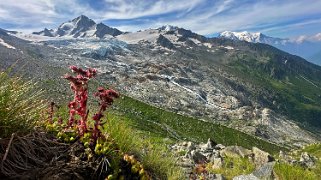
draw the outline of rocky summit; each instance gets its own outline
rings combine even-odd
[[[102,23],[97,24],[92,20],[87,17],[87,16],[82,15],[70,21],[63,23],[56,29],[55,30],[51,29],[49,31],[46,27],[43,31],[37,32],[33,32],[33,34],[51,37],[71,37],[76,38],[93,37],[102,38],[105,36],[116,36],[122,34],[122,32],[115,28],[112,28]]]

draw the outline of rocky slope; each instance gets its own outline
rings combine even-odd
[[[320,130],[321,111],[320,104],[320,83],[321,68],[309,63],[303,59],[286,53],[267,45],[241,42],[218,38],[207,38],[185,29],[171,26],[166,26],[156,29],[150,29],[133,33],[120,34],[116,37],[106,36],[98,40],[93,33],[89,35],[90,27],[97,27],[93,21],[87,19],[87,23],[79,23],[71,28],[59,28],[63,30],[62,37],[50,37],[39,35],[28,35],[9,33],[8,37],[0,36],[7,43],[17,48],[11,49],[0,45],[1,58],[1,64],[8,63],[8,59],[15,59],[19,57],[30,60],[26,66],[31,69],[28,73],[38,76],[42,73],[47,74],[55,74],[57,69],[71,65],[89,66],[97,68],[101,75],[101,81],[112,85],[124,93],[156,106],[165,108],[175,112],[197,117],[205,121],[222,123],[234,128],[279,144],[300,146],[303,144],[318,141],[317,135]],[[65,38],[64,36],[73,36],[79,38]],[[19,39],[20,44],[12,39]],[[35,72],[36,67],[41,70]],[[75,29],[82,30],[77,33]],[[312,126],[317,129],[308,128]]]
[[[320,159],[316,156],[309,154],[305,149],[286,152],[281,151],[278,155],[273,156],[267,152],[263,151],[255,146],[251,150],[240,146],[226,146],[215,143],[213,140],[209,139],[206,143],[197,144],[192,142],[183,141],[173,145],[170,147],[171,151],[175,153],[177,157],[177,164],[184,169],[186,175],[186,179],[206,179],[221,180],[225,179],[242,180],[279,179],[283,176],[276,171],[276,170],[280,164],[286,164],[295,168],[310,169],[317,169],[319,165]],[[289,176],[293,178],[300,178],[293,174]],[[228,169],[234,169],[234,172],[229,173]],[[291,173],[289,168],[285,173]],[[300,177],[304,177],[301,173]],[[318,144],[313,146],[319,146]]]

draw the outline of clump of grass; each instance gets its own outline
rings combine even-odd
[[[210,172],[217,174],[223,174],[225,178],[229,179],[233,179],[233,177],[244,174],[249,174],[253,172],[255,168],[255,166],[253,163],[252,164],[248,158],[234,157],[225,157],[223,161],[223,164],[221,168],[215,169],[212,168],[212,164],[210,162],[207,166],[207,170]]]
[[[310,154],[314,156],[316,156],[320,158],[321,158],[321,144],[319,143],[315,144],[312,144],[305,147],[302,151],[308,152]]]
[[[301,179],[308,180],[315,180],[320,178],[320,176],[318,177],[315,172],[312,171],[304,168],[300,166],[294,166],[284,163],[277,163],[274,168],[275,173],[276,173],[278,178],[284,180],[303,180]]]
[[[160,141],[147,136],[135,129],[132,129],[127,120],[124,119],[125,117],[114,115],[109,114],[108,119],[106,126],[106,132],[116,141],[120,151],[132,154],[136,156],[144,165],[147,170],[152,173],[153,176],[162,179],[184,179],[183,173],[181,169],[175,164],[174,157],[169,151],[164,144]]]
[[[42,117],[42,113],[45,108],[45,104],[42,100],[42,91],[38,89],[36,83],[30,81],[26,81],[19,77],[9,77],[8,73],[4,72],[0,72],[0,137],[7,137],[14,133],[27,133],[40,121]]]

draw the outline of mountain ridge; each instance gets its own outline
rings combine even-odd
[[[116,36],[121,34],[124,33],[115,28],[112,28],[102,23],[102,22],[97,24],[91,19],[84,15],[80,15],[82,16],[77,17],[72,20],[63,23],[56,29],[55,30],[51,29],[50,30],[46,28],[42,31],[38,32],[33,32],[32,34],[40,35],[44,36],[53,37],[63,37],[67,36],[75,38],[94,37],[100,38],[104,38],[107,34],[107,36]]]

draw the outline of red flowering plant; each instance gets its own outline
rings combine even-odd
[[[64,76],[64,78],[70,81],[70,87],[74,94],[74,99],[70,102],[68,106],[69,108],[69,114],[68,127],[73,127],[75,124],[78,128],[78,132],[80,136],[83,136],[87,131],[87,121],[89,110],[87,110],[88,90],[88,82],[91,78],[95,77],[97,73],[96,69],[89,68],[88,70],[84,70],[75,66],[70,66],[70,68],[73,72],[77,74],[76,76],[72,76],[68,74]],[[80,116],[80,118],[78,121],[74,118],[76,114]]]
[[[67,74],[62,78],[69,80],[70,84],[70,87],[73,92],[73,100],[68,104],[69,112],[69,118],[66,125],[62,125],[63,122],[61,117],[59,117],[57,122],[53,123],[53,111],[55,104],[53,103],[50,104],[49,113],[49,122],[50,127],[52,126],[59,125],[56,127],[65,127],[57,133],[58,138],[62,139],[66,142],[74,141],[77,135],[80,138],[86,147],[95,147],[99,138],[104,138],[100,129],[102,128],[104,123],[102,121],[104,111],[106,111],[109,106],[111,106],[114,101],[114,99],[119,97],[119,94],[115,91],[111,89],[105,89],[101,87],[97,89],[99,90],[93,95],[99,98],[99,110],[93,115],[92,120],[93,123],[88,122],[89,110],[87,105],[88,97],[88,83],[90,79],[94,78],[97,74],[96,69],[90,68],[84,70],[75,66],[70,66],[70,68],[75,75],[74,76]],[[91,125],[94,127],[87,127]]]
[[[98,112],[92,117],[95,122],[94,124],[94,128],[92,134],[92,136],[95,143],[100,136],[101,136],[101,132],[99,128],[101,126],[102,128],[103,124],[101,118],[104,116],[103,113],[114,101],[114,98],[118,98],[119,96],[119,94],[115,91],[111,89],[109,89],[107,90],[102,87],[98,87],[98,93],[97,91],[94,95],[99,98],[100,102],[99,101],[100,107],[100,108]]]

